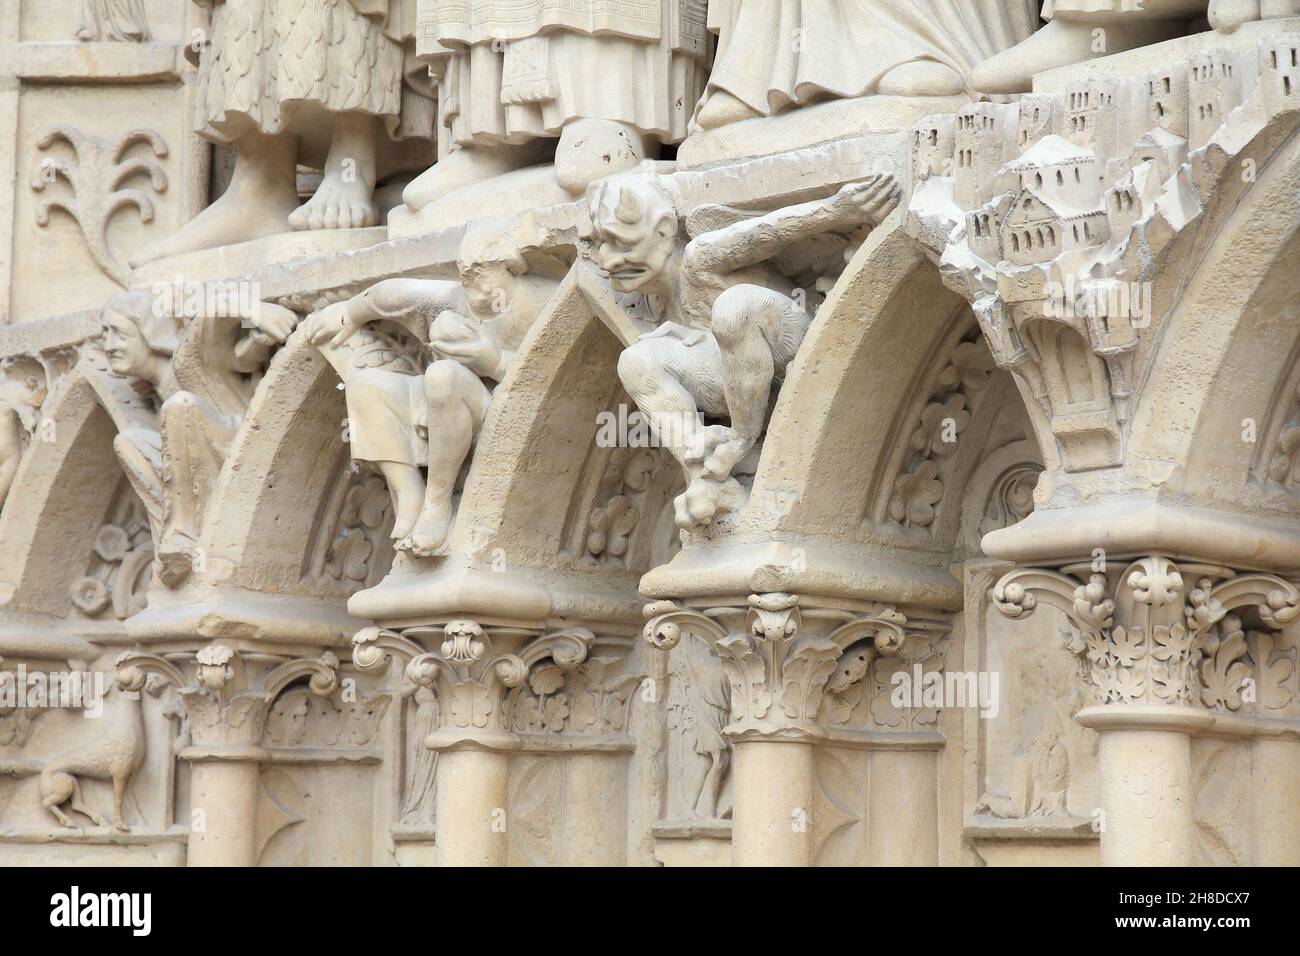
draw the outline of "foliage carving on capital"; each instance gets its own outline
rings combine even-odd
[[[199,649],[194,657],[194,677],[190,680],[179,667],[160,655],[136,651],[123,652],[115,661],[117,685],[124,690],[137,692],[154,683],[171,685],[181,703],[185,732],[197,747],[254,746],[261,739],[272,704],[289,686],[305,678],[312,694],[326,698],[338,688],[338,657],[328,650],[318,658],[294,658],[279,664],[265,674],[256,675],[243,655],[226,645],[214,642]]]
[[[1011,570],[993,589],[994,604],[1004,616],[1015,619],[1031,615],[1041,601],[1062,611],[1073,626],[1068,648],[1086,657],[1090,682],[1098,704],[1167,704],[1235,711],[1255,695],[1253,663],[1249,661],[1247,632],[1240,612],[1252,612],[1267,629],[1279,630],[1300,617],[1300,590],[1277,575],[1254,572],[1236,574],[1230,570],[1206,565],[1177,564],[1168,557],[1156,555],[1139,558],[1117,573],[1093,572],[1086,583],[1062,572],[1030,568]],[[1273,661],[1260,663],[1261,680]],[[1273,639],[1261,634],[1268,649]]]
[[[723,730],[729,736],[819,737],[826,735],[818,717],[828,699],[833,712],[844,710],[839,699],[865,679],[876,657],[896,654],[906,640],[906,617],[892,608],[881,608],[825,627],[818,615],[815,629],[806,623],[799,596],[780,592],[750,595],[742,612],[739,608],[690,609],[667,601],[646,606],[645,638],[656,648],[671,650],[685,633],[694,633],[705,640],[713,654],[721,660],[729,682],[731,723]],[[732,630],[720,618],[740,617],[740,626]]]
[[[493,634],[473,620],[457,619],[435,627],[411,627],[400,633],[380,627],[365,628],[353,638],[353,660],[362,671],[383,667],[392,656],[406,661],[404,672],[409,694],[421,686],[432,692],[439,703],[436,731],[506,745],[511,741],[510,693],[546,669],[561,675],[583,664],[595,639],[593,632],[581,627],[556,627],[526,640],[516,651],[495,650]],[[413,637],[441,637],[438,650],[425,652]]]

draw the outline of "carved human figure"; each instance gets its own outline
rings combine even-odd
[[[824,0],[713,0],[708,7],[708,28],[719,35],[714,66],[692,122],[704,130],[759,116],[769,116],[820,101],[877,94],[903,96],[953,96],[967,91],[970,70],[981,61],[1024,39],[1032,31],[1038,12],[1036,0]]]
[[[449,532],[456,481],[486,416],[492,393],[485,381],[500,382],[527,331],[558,284],[554,279],[530,273],[528,262],[513,241],[480,233],[463,240],[458,261],[460,280],[386,279],[352,298],[312,314],[306,321],[308,338],[334,367],[345,384],[352,458],[375,463],[387,479],[396,517],[392,533],[397,548],[422,556],[441,554]],[[391,322],[427,342],[433,360],[421,374],[373,336],[362,336],[359,344],[348,345],[364,327],[381,322]]]
[[[578,195],[590,182],[657,154],[658,144],[679,142],[685,135],[691,108],[703,89],[708,57],[704,0],[630,0],[616,5],[599,0],[569,0],[563,4],[531,0],[483,0],[472,5],[421,0],[420,34],[432,40],[431,66],[438,85],[440,139],[438,163],[407,186],[402,199],[416,211],[457,189],[515,169],[548,161],[554,152],[556,178],[563,188]]]
[[[1207,16],[1207,5],[1222,13],[1224,26],[1230,21],[1245,22],[1228,10],[1237,0],[1145,0],[1141,4],[1129,0],[1046,0],[1041,17],[1049,22],[1041,29],[1015,46],[979,65],[973,72],[973,87],[983,93],[1019,93],[1031,90],[1033,76],[1043,71],[1072,64],[1158,42],[1183,33],[1190,21]],[[1254,0],[1254,15],[1244,19],[1258,19],[1259,0]]]
[[[158,307],[154,296],[145,292],[125,292],[110,298],[103,313],[103,347],[112,374],[132,380],[134,387],[158,408],[157,429],[146,425],[124,428],[114,439],[114,450],[149,515],[160,579],[173,587],[193,569],[205,498],[219,473],[227,447],[239,424],[248,397],[242,377],[260,371],[275,344],[283,342],[297,322],[295,313],[270,303],[258,303],[250,315],[213,315],[195,319],[199,326],[180,340],[176,320]]]
[[[879,223],[898,203],[899,193],[892,176],[877,176],[843,187],[835,196],[786,208],[704,233],[687,243],[679,236],[679,217],[670,196],[652,173],[639,172],[613,177],[592,187],[590,198],[591,243],[589,255],[617,293],[638,294],[640,317],[656,326],[621,353],[618,376],[660,440],[683,466],[689,486],[675,501],[677,524],[684,528],[705,525],[740,506],[744,492],[731,472],[756,445],[765,426],[771,391],[798,350],[811,320],[805,297],[769,261],[797,242],[828,233],[851,234]],[[730,417],[730,425],[704,424],[702,416]]]
[[[98,40],[148,42],[151,38],[144,6],[144,0],[80,0],[80,24],[76,33],[78,39],[88,41]]]
[[[28,358],[19,358],[0,368],[0,508],[4,504],[16,473],[27,439],[36,429],[38,412],[47,395],[46,372],[38,361]]]
[[[718,819],[722,812],[720,803],[730,765],[730,745],[722,735],[722,730],[728,721],[730,712],[729,681],[719,659],[711,654],[704,640],[690,635],[683,644],[691,685],[689,699],[692,712],[694,737],[693,750],[705,760],[697,763],[685,782],[687,794],[693,800],[692,812],[705,819]]]
[[[387,140],[432,140],[435,109],[427,71],[415,62],[412,44],[415,0],[193,0],[211,11],[208,39],[198,54],[198,132],[215,143],[233,144],[237,157],[232,180],[223,195],[175,234],[144,247],[131,258],[132,267],[160,258],[299,229],[343,229],[378,225],[379,217],[373,194],[381,163],[401,162],[402,156],[380,153]],[[310,200],[300,207],[296,190],[296,163],[323,165],[324,179]]]

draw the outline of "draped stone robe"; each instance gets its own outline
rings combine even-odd
[[[439,80],[439,125],[451,133],[440,137],[440,151],[466,144],[522,143],[535,138],[558,136],[566,123],[583,117],[623,122],[663,142],[680,142],[707,75],[708,39],[705,27],[705,0],[627,0],[616,5],[590,0],[421,0],[419,15],[419,52],[429,59]]]
[[[724,90],[762,115],[770,115],[825,99],[856,97],[874,93],[879,80],[893,68],[910,62],[927,60],[943,63],[965,77],[976,64],[1028,37],[1038,24],[1037,0],[710,0],[707,26],[719,36],[716,59],[708,84],[709,90]]]
[[[211,10],[210,42],[199,57],[199,131],[214,141],[228,142],[252,129],[272,136],[293,128],[301,106],[310,105],[332,112],[363,112],[382,118],[393,138],[411,137],[426,138],[433,136],[434,103],[427,69],[414,58],[415,0],[193,0]]]

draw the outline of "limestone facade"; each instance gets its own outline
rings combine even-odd
[[[185,866],[1297,865],[1300,849],[1300,1],[1148,0],[1147,4],[961,0],[184,0],[0,1],[0,863]]]

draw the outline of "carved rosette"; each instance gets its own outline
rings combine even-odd
[[[863,680],[876,656],[897,654],[907,636],[905,616],[886,606],[861,615],[804,614],[799,596],[784,593],[752,594],[744,607],[695,609],[664,601],[646,605],[644,636],[656,649],[674,649],[684,631],[702,637],[721,661],[730,681],[730,722],[722,732],[733,739],[760,738],[809,739],[827,736],[820,716],[824,703]]]
[[[1300,617],[1300,593],[1294,585],[1271,573],[1238,573],[1217,566],[1176,563],[1163,555],[1138,558],[1118,572],[1092,571],[1086,581],[1066,570],[1018,569],[1007,573],[994,588],[993,599],[1000,612],[1013,619],[1030,615],[1042,601],[1063,611],[1073,626],[1070,649],[1086,657],[1088,678],[1098,705],[1178,705],[1224,711],[1239,709],[1254,669],[1247,661],[1247,644],[1241,616],[1252,613],[1265,628],[1277,630]]]
[[[509,750],[519,747],[519,741],[511,729],[509,706],[510,691],[523,685],[540,667],[554,667],[565,673],[583,664],[595,639],[593,632],[581,627],[557,628],[532,636],[514,629],[487,629],[474,621],[459,619],[441,625],[409,627],[400,632],[378,627],[363,628],[353,639],[353,661],[362,671],[383,668],[392,657],[405,661],[404,678],[413,687],[427,687],[438,699],[438,723],[424,741],[430,750],[477,749]],[[418,638],[439,644],[436,651],[425,651]]]
[[[338,657],[327,651],[319,657],[287,660],[267,670],[226,645],[215,643],[201,647],[193,659],[193,679],[170,661],[158,655],[132,651],[121,654],[115,662],[117,684],[125,691],[138,692],[151,682],[172,685],[182,705],[191,745],[181,754],[191,759],[256,758],[261,754],[259,745],[274,701],[290,686],[306,678],[311,693],[326,698],[338,688]]]

